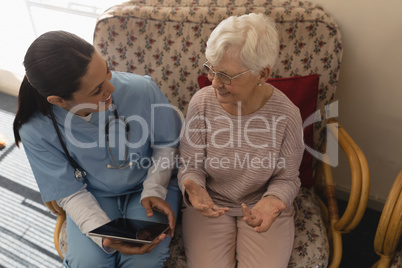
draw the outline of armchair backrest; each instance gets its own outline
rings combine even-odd
[[[251,12],[267,14],[275,19],[278,28],[281,46],[278,60],[273,69],[272,77],[284,77],[301,76],[317,73],[320,77],[317,108],[324,112],[324,107],[333,101],[337,84],[342,54],[341,35],[334,19],[321,8],[315,4],[304,1],[254,0],[145,0],[127,2],[109,9],[98,19],[94,39],[95,48],[108,60],[111,69],[150,75],[172,104],[185,113],[191,96],[198,90],[197,77],[203,73],[202,64],[206,61],[204,53],[207,41],[211,32],[218,23],[229,16],[246,14]],[[322,120],[314,125],[314,146],[318,149],[324,138],[323,130],[326,123]]]

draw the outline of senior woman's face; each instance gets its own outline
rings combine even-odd
[[[218,101],[222,104],[236,104],[239,102],[246,103],[256,92],[256,88],[259,81],[257,76],[248,71],[236,60],[226,56],[224,56],[220,63],[215,66],[211,66],[214,72],[220,72],[226,74],[231,77],[238,75],[244,72],[246,72],[240,76],[232,80],[230,85],[224,84],[216,74],[212,80],[212,85],[215,90]],[[209,77],[210,79],[213,77]]]
[[[73,98],[65,102],[69,105],[69,110],[80,107],[80,109],[73,113],[82,116],[88,115],[90,113],[104,111],[110,108],[112,102],[111,95],[114,91],[114,86],[108,81],[112,78],[112,74],[109,69],[106,62],[98,52],[94,52],[92,59],[88,67],[88,70],[81,80],[81,86],[79,90],[73,93]]]

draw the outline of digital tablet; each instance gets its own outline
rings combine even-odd
[[[102,237],[115,239],[137,244],[150,244],[160,235],[167,232],[169,229],[169,223],[160,223],[133,219],[123,218],[118,218],[89,232],[89,235],[92,236]]]

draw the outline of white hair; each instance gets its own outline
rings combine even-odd
[[[222,21],[212,32],[207,42],[206,55],[207,60],[213,65],[218,65],[221,61],[224,55],[227,55],[233,59],[238,59],[243,66],[249,69],[255,74],[268,66],[272,68],[277,59],[279,51],[279,39],[274,20],[263,14],[250,13],[242,16],[232,16]]]

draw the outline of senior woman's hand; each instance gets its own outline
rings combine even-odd
[[[148,217],[152,217],[153,215],[153,210],[155,210],[164,214],[167,215],[169,223],[169,233],[172,238],[174,234],[175,224],[175,218],[174,213],[171,208],[169,204],[164,200],[158,197],[152,196],[149,197],[146,197],[141,200],[141,204],[144,208]]]
[[[254,231],[261,233],[261,232],[265,232],[269,229],[272,224],[282,211],[286,209],[286,204],[278,198],[274,196],[266,196],[259,201],[251,210],[243,203],[242,205],[242,209],[244,217],[244,220],[249,226],[254,227]]]
[[[207,191],[202,187],[193,181],[188,179],[183,182],[186,189],[186,191],[189,197],[189,201],[190,201],[195,210],[199,211],[203,216],[210,217],[218,217],[226,213],[230,209],[226,207],[220,207],[214,204]]]

